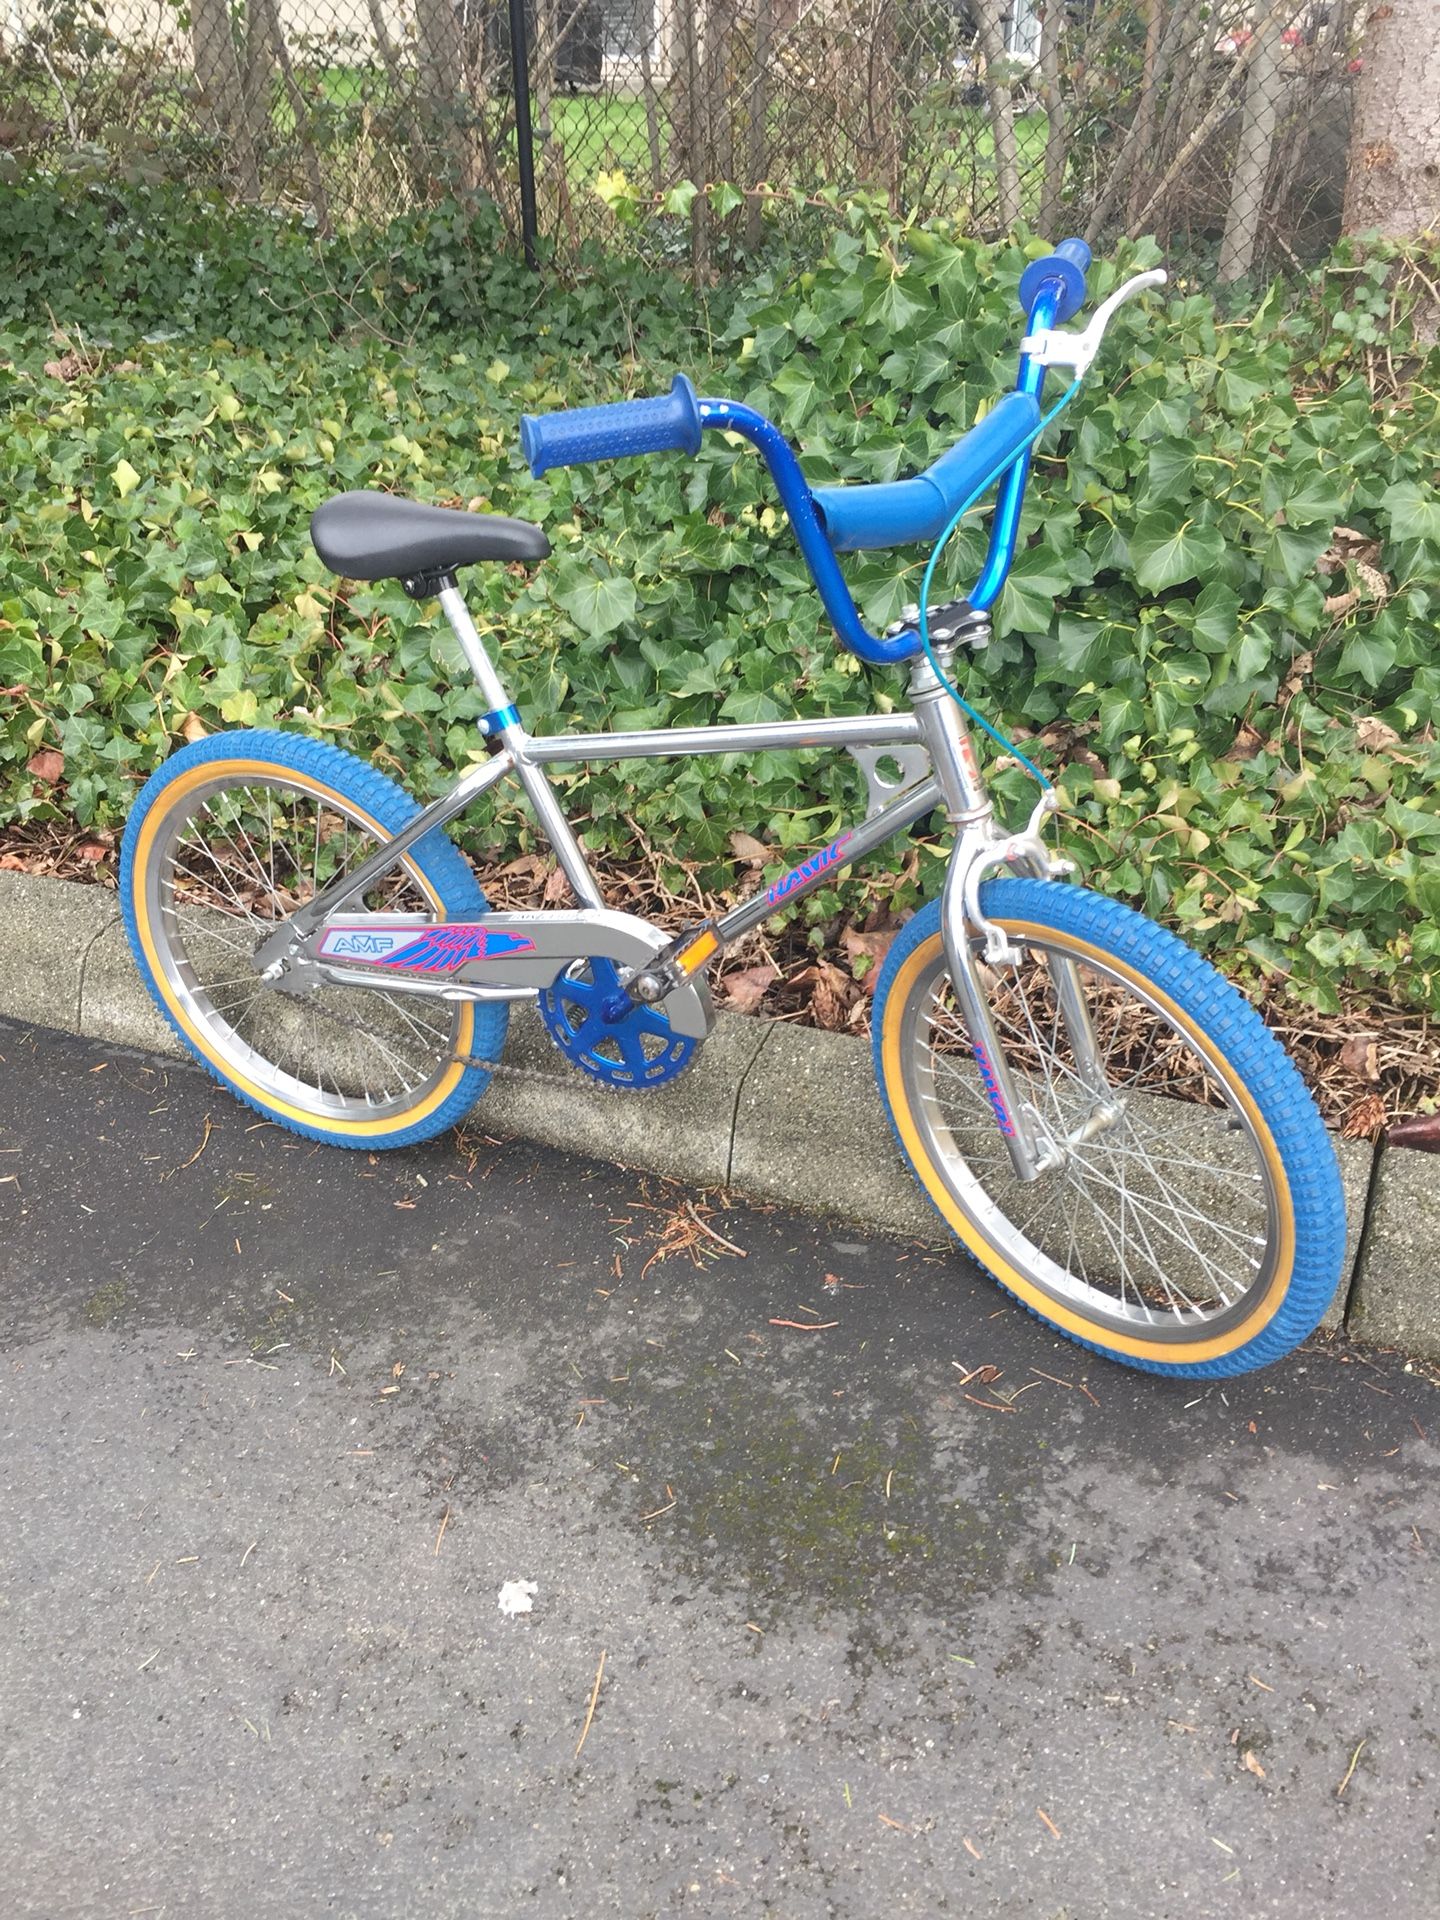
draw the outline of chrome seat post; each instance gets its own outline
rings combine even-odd
[[[528,752],[529,739],[453,578],[442,585],[439,593],[440,605],[490,709],[486,737],[496,741],[513,755],[514,771],[552,847],[571,890],[583,906],[600,909],[605,903],[600,889],[544,771]]]

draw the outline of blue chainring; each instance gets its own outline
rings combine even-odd
[[[665,1085],[686,1068],[699,1043],[697,1039],[676,1034],[663,1010],[637,1005],[627,997],[615,962],[592,956],[578,963],[538,995],[538,1007],[554,1042],[571,1064],[605,1085],[628,1090],[650,1090]]]

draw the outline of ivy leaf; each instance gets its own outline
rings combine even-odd
[[[899,278],[889,278],[877,298],[868,304],[867,319],[876,320],[891,335],[899,334],[929,310],[928,304],[906,291]]]
[[[686,218],[699,189],[689,180],[678,183],[664,195],[663,206],[666,213],[679,218]]]
[[[1245,628],[1235,655],[1235,671],[1238,679],[1247,682],[1253,680],[1270,661],[1273,645],[1272,638],[1259,621],[1251,621]]]
[[[1266,391],[1269,383],[1265,369],[1258,361],[1248,360],[1238,365],[1227,365],[1221,373],[1218,382],[1218,392],[1221,406],[1232,415],[1239,416],[1245,414]]]
[[[1149,493],[1172,499],[1178,491],[1189,488],[1194,469],[1196,449],[1192,441],[1165,439],[1152,442],[1147,459],[1147,485]]]
[[[121,458],[112,469],[112,477],[116,490],[123,500],[140,482],[140,475],[127,459]]]
[[[1153,593],[1205,575],[1218,565],[1224,553],[1224,539],[1217,529],[1177,520],[1173,512],[1157,511],[1143,515],[1130,536],[1129,547],[1138,583]]]
[[[594,639],[613,631],[634,615],[637,603],[636,589],[629,579],[619,575],[583,576],[573,587],[556,595],[557,603],[568,612],[582,631]]]
[[[722,704],[719,710],[724,719],[744,724],[762,724],[794,716],[763,690],[742,687],[734,690]]]
[[[813,367],[803,360],[796,359],[789,362],[775,377],[772,383],[773,391],[781,396],[785,404],[780,411],[783,424],[793,427],[801,426],[814,409],[821,396],[820,382]]]
[[[1333,528],[1343,511],[1346,497],[1333,478],[1317,469],[1300,474],[1295,486],[1282,494],[1286,522],[1296,526],[1308,526],[1322,522],[1327,529]]]
[[[1144,396],[1128,428],[1137,440],[1147,441],[1169,435],[1183,434],[1189,424],[1190,404],[1189,397],[1162,393]]]
[[[1329,525],[1305,528],[1278,525],[1273,527],[1260,553],[1262,567],[1268,578],[1278,576],[1292,587],[1304,578],[1328,543]]]
[[[1042,634],[1049,629],[1056,604],[1068,591],[1071,585],[1070,575],[1062,561],[1042,544],[1019,553],[1007,580],[996,624],[996,634],[1000,637],[1013,630]]]
[[[1432,488],[1423,488],[1412,482],[1401,482],[1389,487],[1382,496],[1382,505],[1390,514],[1392,534],[1399,540],[1414,539],[1440,545],[1440,499]]]
[[[1194,633],[1198,641],[1209,642],[1209,650],[1223,652],[1234,636],[1241,599],[1232,587],[1213,580],[1202,591],[1195,601]]]
[[[1262,889],[1261,899],[1278,914],[1297,925],[1308,919],[1315,903],[1315,894],[1301,879],[1291,876],[1272,883]]]
[[[1133,648],[1133,637],[1109,622],[1097,622],[1062,613],[1059,620],[1058,660],[1068,679],[1078,685],[1093,679],[1103,672],[1115,654],[1117,640],[1123,643],[1128,640]]]
[[[1342,674],[1359,675],[1372,688],[1377,688],[1395,665],[1394,645],[1371,629],[1362,628],[1352,632],[1342,650],[1338,664]]]
[[[917,344],[909,374],[909,384],[913,392],[922,393],[937,385],[955,370],[955,355],[938,340],[926,338]]]
[[[1098,739],[1103,750],[1114,750],[1127,734],[1143,725],[1144,715],[1140,701],[1116,688],[1103,688],[1099,697],[1100,729]]]

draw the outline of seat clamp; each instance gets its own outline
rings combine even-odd
[[[493,710],[479,717],[476,722],[477,728],[482,736],[487,738],[500,734],[508,727],[519,724],[520,717],[516,706],[512,703],[502,708]]]
[[[400,577],[400,583],[407,596],[418,601],[435,597],[444,589],[455,588],[457,584],[454,572],[447,568]]]

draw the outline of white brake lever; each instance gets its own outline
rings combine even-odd
[[[1074,368],[1078,376],[1083,375],[1095,357],[1113,313],[1128,300],[1144,290],[1165,284],[1169,276],[1162,267],[1135,275],[1119,287],[1096,309],[1084,331],[1078,334],[1063,332],[1056,328],[1044,328],[1022,339],[1020,351],[1042,367],[1069,366]]]

